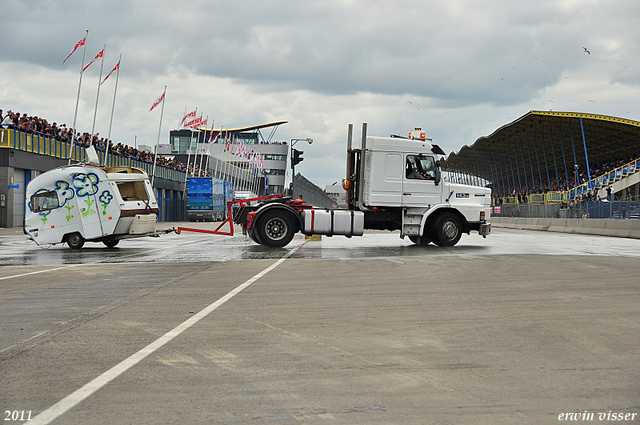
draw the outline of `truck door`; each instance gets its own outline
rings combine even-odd
[[[405,154],[405,171],[403,181],[403,205],[413,207],[424,207],[439,203],[441,198],[441,186],[435,186],[436,169],[435,160],[433,156],[421,154]]]
[[[99,179],[97,175],[93,173],[79,174],[75,176],[73,182],[77,197],[78,208],[83,229],[84,239],[90,239],[102,236],[104,234],[101,221],[101,215],[98,206],[98,187]]]

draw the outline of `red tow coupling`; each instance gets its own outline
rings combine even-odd
[[[234,235],[234,228],[232,208],[233,205],[237,204],[241,207],[245,207],[248,203],[258,201],[282,197],[281,193],[276,195],[272,195],[255,198],[236,200],[227,202],[227,208],[228,212],[227,217],[215,230],[209,230],[196,228],[182,227],[178,227],[175,232],[179,234],[184,231],[213,234],[219,235],[232,236]],[[219,230],[228,222],[229,224],[229,230],[225,231]]]

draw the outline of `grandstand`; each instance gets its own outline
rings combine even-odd
[[[471,146],[465,146],[442,161],[443,169],[449,173],[451,180],[483,185],[487,182],[494,192],[494,206],[504,206],[499,213],[509,210],[509,205],[557,205],[547,209],[559,215],[558,204],[570,207],[588,202],[621,200],[629,202],[640,199],[640,162],[640,122],[616,117],[573,112],[531,111],[511,123],[500,128],[490,135],[480,138]],[[637,210],[637,206],[629,205],[632,210]]]

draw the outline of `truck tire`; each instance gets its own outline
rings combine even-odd
[[[257,237],[261,244],[270,247],[283,247],[290,243],[293,238],[295,231],[293,221],[290,213],[282,210],[274,210],[270,211],[266,211],[260,216],[255,230]]]
[[[410,241],[415,244],[421,246],[427,246],[431,241],[431,239],[428,234],[427,235],[425,231],[425,235],[421,236],[409,236]]]
[[[255,242],[261,245],[262,243],[258,235],[258,232],[256,231],[256,227],[255,225],[250,228],[249,228],[247,233],[250,238]]]
[[[462,229],[460,220],[456,214],[449,212],[445,212],[436,218],[430,231],[431,238],[436,245],[448,247],[453,246],[460,240],[462,233]]]
[[[81,234],[76,232],[76,233],[69,234],[66,238],[66,241],[68,245],[71,249],[80,249],[84,245],[85,241]]]

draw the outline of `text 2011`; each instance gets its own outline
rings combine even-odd
[[[31,411],[20,411],[16,410],[12,411],[7,410],[6,412],[5,410],[5,416],[4,421],[30,421],[31,419]]]

